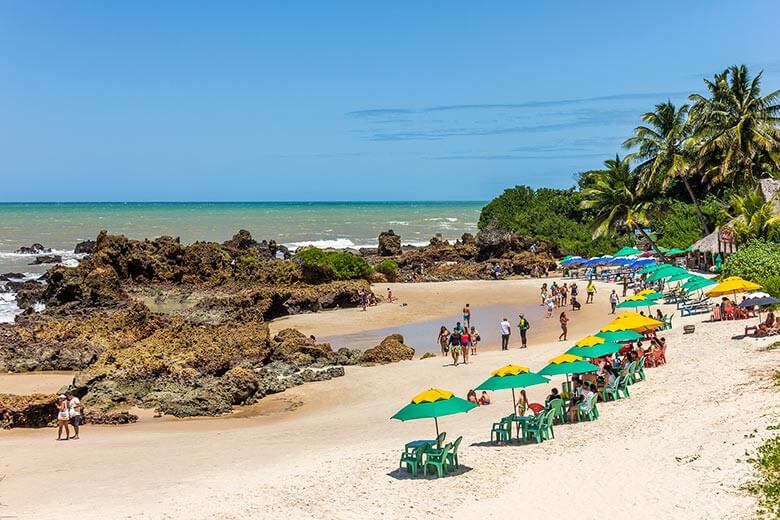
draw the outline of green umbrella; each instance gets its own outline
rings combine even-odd
[[[671,266],[665,269],[657,270],[649,275],[647,279],[648,282],[656,281],[673,276],[673,275],[683,273],[688,273],[685,269],[675,266]]]
[[[671,264],[662,263],[660,264],[651,264],[646,266],[640,270],[640,274],[646,274],[655,272],[661,269],[665,269],[674,266]]]
[[[438,422],[438,417],[467,412],[477,407],[477,405],[461,398],[455,396],[451,391],[432,388],[423,392],[412,398],[411,402],[395,414],[391,418],[403,421],[427,418],[434,418],[436,430],[437,439],[439,435]]]
[[[667,282],[673,282],[682,280],[686,280],[697,275],[694,274],[686,271],[687,272],[678,273],[673,275],[669,278],[668,278]]]
[[[665,254],[668,256],[676,256],[684,254],[688,251],[677,248],[672,248]]]
[[[583,360],[578,356],[566,353],[564,353],[550,360],[549,364],[537,373],[544,375],[552,376],[553,375],[566,375],[566,382],[567,390],[569,387],[569,374],[577,374],[597,371],[598,367],[591,363]]]
[[[581,347],[575,346],[569,349],[567,353],[584,358],[593,359],[612,354],[619,351],[624,346],[614,342],[604,342],[606,343],[599,344],[589,347]]]
[[[644,338],[642,334],[635,332],[631,330],[619,330],[621,331],[599,332],[594,335],[604,338],[608,342],[624,342],[633,341]]]
[[[631,308],[648,307],[659,304],[655,300],[642,299],[637,300],[625,300],[616,306],[616,308]]]
[[[562,258],[560,262],[565,262],[569,260],[574,257],[571,255],[566,255],[566,256]]]
[[[513,413],[515,413],[516,403],[514,388],[524,388],[540,384],[548,383],[549,379],[532,372],[528,371],[528,368],[514,365],[508,365],[492,372],[492,376],[474,389],[477,390],[487,390],[491,391],[508,389],[512,389],[513,407]]]
[[[689,279],[689,281],[683,284],[682,287],[684,289],[689,293],[698,290],[717,284],[717,281],[704,278],[699,279]]]
[[[626,246],[622,248],[612,256],[617,257],[622,257],[635,255],[639,255],[643,252],[633,247]]]

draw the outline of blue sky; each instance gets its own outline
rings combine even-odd
[[[117,200],[392,200],[489,199],[514,184],[568,187],[576,172],[593,168],[616,153],[643,111],[664,100],[681,101],[702,87],[701,78],[736,63],[746,63],[755,71],[765,69],[764,90],[780,88],[780,46],[776,42],[780,2],[572,2],[560,3],[441,1],[419,2],[36,2],[9,0],[0,4],[0,201]]]

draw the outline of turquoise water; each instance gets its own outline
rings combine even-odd
[[[30,260],[11,254],[19,247],[37,242],[62,252],[72,251],[78,241],[93,239],[102,228],[137,239],[165,235],[179,236],[184,244],[198,240],[223,241],[228,239],[239,229],[248,229],[256,239],[272,239],[292,247],[309,243],[325,247],[355,247],[376,245],[378,232],[392,228],[400,235],[404,244],[424,244],[438,232],[444,239],[455,239],[465,232],[474,232],[483,202],[259,202],[251,203],[0,203],[0,273],[24,267]]]

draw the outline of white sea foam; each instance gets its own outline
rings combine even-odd
[[[460,219],[453,217],[447,217],[446,220],[450,222],[456,222]]]
[[[410,222],[406,221],[398,221],[393,220],[386,222],[391,225],[395,225],[408,226]]]
[[[290,249],[296,249],[300,247],[311,246],[322,248],[333,248],[338,249],[342,248],[371,247],[369,246],[357,246],[352,240],[345,238],[337,238],[335,239],[327,239],[295,242],[284,244]]]
[[[0,293],[0,323],[13,323],[15,316],[21,312],[21,309],[16,305],[15,293]]]

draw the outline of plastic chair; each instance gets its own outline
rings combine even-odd
[[[632,361],[626,369],[625,379],[627,384],[632,385],[635,381],[635,377],[636,361]]]
[[[578,412],[578,418],[581,420],[586,420],[591,421],[595,420],[599,416],[595,410],[597,398],[598,397],[595,393],[590,399],[588,403],[580,403],[577,410]]]
[[[564,403],[562,399],[554,399],[549,402],[548,406],[552,413],[553,420],[557,419],[563,425],[566,421],[566,413],[564,407]]]
[[[459,446],[462,440],[462,436],[459,436],[455,441],[452,446],[452,450],[447,455],[447,464],[451,472],[452,468],[459,468],[458,451]]]
[[[648,356],[643,356],[640,360],[636,370],[635,373],[639,376],[639,380],[643,381],[647,380],[643,369],[644,368],[647,357]]]
[[[436,447],[439,448],[442,446],[446,437],[446,432],[440,432],[436,439]]]
[[[622,392],[624,398],[630,397],[630,395],[627,386],[627,377],[623,376],[625,377],[620,378],[617,384],[616,392],[619,398],[619,393]]]
[[[433,466],[436,470],[438,477],[443,477],[446,471],[447,457],[451,450],[453,445],[448,443],[443,449],[432,449],[428,451],[425,463],[423,467],[424,476],[427,477],[428,467]]]
[[[411,452],[405,451],[402,453],[399,465],[400,469],[405,469],[411,473],[413,477],[417,478],[422,462],[423,455],[428,447],[426,446],[421,446],[414,448]]]
[[[618,391],[619,386],[621,382],[622,377],[618,376],[612,385],[605,385],[602,392],[602,398],[605,403],[611,399],[616,400],[620,399]]]
[[[545,433],[548,428],[548,420],[552,415],[552,409],[537,416],[535,421],[529,421],[523,424],[523,435],[525,439],[529,439],[533,437],[537,443],[543,442],[547,436]]]
[[[501,419],[500,422],[493,423],[491,431],[491,442],[508,442],[511,438],[511,432],[513,420],[513,416],[511,415]]]

